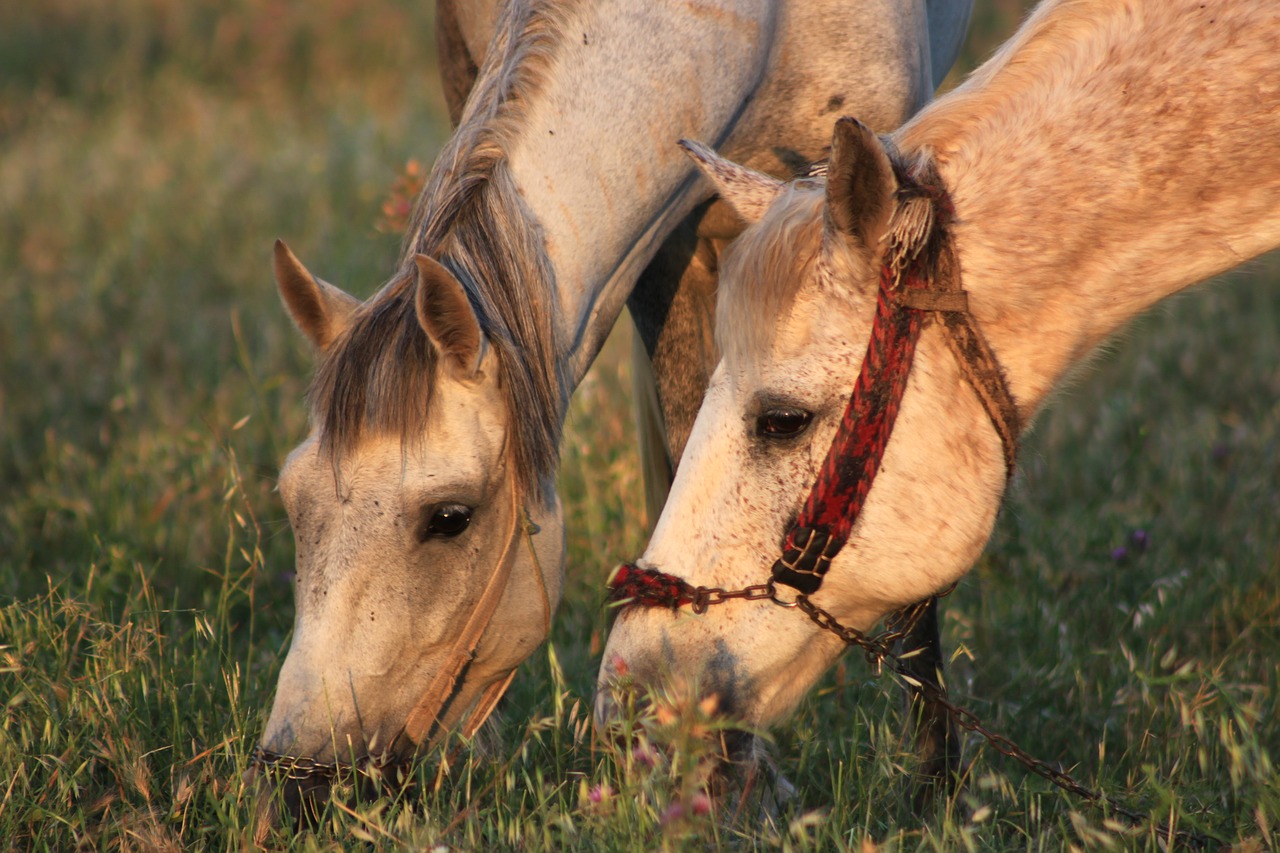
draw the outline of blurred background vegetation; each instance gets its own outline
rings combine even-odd
[[[380,225],[387,196],[412,159],[428,165],[448,133],[434,59],[431,2],[234,0],[0,0],[0,604],[0,698],[7,702],[0,738],[1,837],[17,848],[239,846],[246,818],[234,781],[262,724],[291,624],[292,538],[273,488],[279,461],[304,434],[310,355],[281,310],[271,277],[270,244],[283,237],[316,274],[367,297],[392,269],[400,237]],[[1108,349],[1037,425],[991,549],[947,605],[947,641],[959,654],[953,681],[959,693],[1042,755],[1083,766],[1118,789],[1134,787],[1179,814],[1210,804],[1227,835],[1269,840],[1280,814],[1275,773],[1276,661],[1280,659],[1280,407],[1280,271],[1274,257],[1157,310]],[[803,823],[794,838],[822,847],[893,836],[899,845],[1049,846],[1075,818],[1071,802],[1046,804],[1014,769],[1000,765],[972,795],[997,805],[1003,829],[979,827],[980,806],[945,813],[938,838],[915,829],[894,785],[894,697],[850,660],[778,735],[786,772],[801,783],[801,808],[835,809],[826,824]],[[570,577],[554,636],[555,659],[540,652],[526,667],[508,708],[509,733],[533,716],[565,713],[565,694],[588,703],[605,621],[599,588],[611,566],[641,549],[646,533],[631,424],[625,323],[574,400],[561,479],[569,523]],[[979,0],[962,68],[973,67],[1015,28],[1023,2]],[[579,774],[592,760],[574,753]]]

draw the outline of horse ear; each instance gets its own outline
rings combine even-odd
[[[749,224],[758,222],[785,184],[780,180],[724,159],[703,144],[690,140],[680,140],[679,144],[716,188],[722,198]]]
[[[826,220],[829,231],[856,237],[866,245],[873,246],[889,220],[897,182],[887,151],[877,136],[857,119],[845,117],[836,122],[827,173]]]
[[[484,340],[477,317],[462,286],[453,274],[437,261],[424,254],[418,254],[415,259],[418,271],[415,305],[419,323],[433,344],[443,356],[448,367],[460,378],[471,378],[479,369],[484,347]]]
[[[310,274],[282,240],[277,240],[274,249],[274,273],[282,299],[294,323],[316,348],[323,351],[337,338],[346,327],[353,312],[361,304],[358,299]]]

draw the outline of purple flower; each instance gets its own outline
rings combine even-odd
[[[1147,549],[1149,542],[1149,534],[1143,529],[1135,529],[1130,536],[1130,542],[1135,551],[1141,552]]]
[[[685,808],[684,804],[678,801],[674,801],[666,808],[661,816],[660,821],[661,825],[665,826],[682,819],[685,815]]]
[[[1129,550],[1124,546],[1118,546],[1111,551],[1111,558],[1117,562],[1123,562],[1129,555]]]
[[[653,767],[656,762],[656,757],[651,747],[644,743],[638,743],[633,747],[632,756],[637,765],[644,767]]]

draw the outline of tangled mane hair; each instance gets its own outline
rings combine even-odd
[[[779,322],[790,310],[797,293],[821,255],[824,233],[822,185],[810,179],[802,179],[788,185],[756,224],[749,227],[728,247],[722,259],[719,291],[716,310],[716,340],[719,348],[731,362],[743,363],[748,353],[764,351],[771,345]]]
[[[438,158],[417,202],[396,275],[361,307],[321,361],[309,392],[314,422],[320,426],[321,450],[335,462],[354,447],[365,431],[400,435],[403,444],[420,440],[426,429],[439,357],[416,317],[416,253],[428,254],[440,261],[462,283],[483,332],[497,352],[508,416],[508,434],[515,474],[525,491],[541,494],[540,484],[553,474],[558,462],[562,414],[569,395],[568,383],[556,361],[556,343],[551,318],[555,307],[553,273],[544,243],[519,194],[509,169],[508,148],[523,123],[527,101],[539,90],[576,3],[533,2],[508,4],[498,22],[497,33],[456,131]]]

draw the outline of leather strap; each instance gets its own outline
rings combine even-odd
[[[421,744],[430,737],[439,722],[440,714],[455,695],[465,669],[475,659],[476,651],[506,589],[518,550],[520,515],[515,483],[513,478],[510,491],[511,498],[510,507],[511,522],[504,549],[475,607],[461,631],[446,661],[426,689],[422,697],[407,717],[401,734],[416,744]],[[514,669],[504,679],[489,686],[474,709],[465,729],[468,736],[474,733],[489,715],[514,676]],[[539,582],[545,584],[545,579],[539,577]]]
[[[866,354],[840,425],[800,513],[782,542],[782,554],[772,567],[772,580],[810,596],[819,589],[832,562],[847,542],[876,477],[900,407],[920,333],[930,320],[938,317],[963,375],[976,391],[1002,441],[1007,476],[1013,475],[1020,424],[1017,409],[997,359],[968,312],[968,294],[961,288],[959,267],[948,231],[955,212],[937,170],[927,161],[911,173],[895,162],[899,186],[896,213],[886,237],[875,312]]]
[[[1014,472],[1022,425],[1021,416],[999,362],[977,323],[969,312],[967,291],[961,288],[962,274],[951,240],[947,239],[941,248],[936,270],[927,289],[901,289],[898,293],[898,303],[907,307],[928,312],[939,322],[945,333],[944,337],[966,380],[976,393],[1001,441],[1006,464],[1006,475],[1011,478]]]
[[[898,303],[908,308],[924,311],[960,312],[968,312],[968,294],[964,291],[918,290],[907,290],[901,292],[898,298]]]

